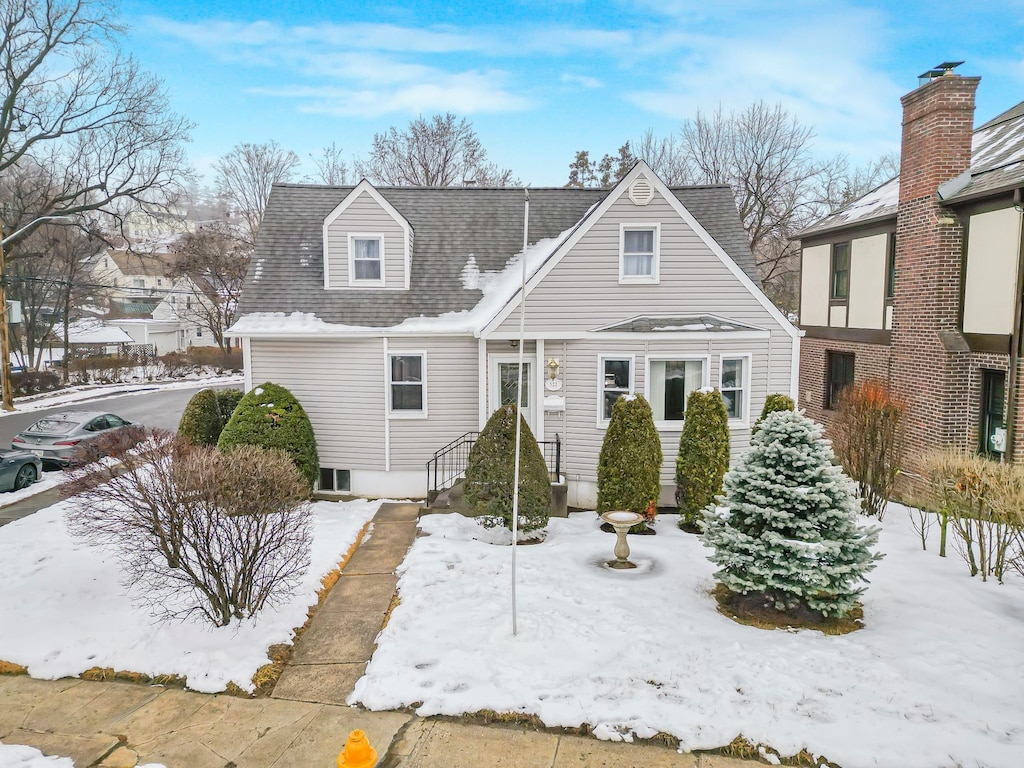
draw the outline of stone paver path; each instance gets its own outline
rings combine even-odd
[[[342,575],[295,646],[289,662],[271,695],[275,698],[329,704],[344,704],[374,651],[375,639],[381,628],[397,586],[396,570],[403,560],[416,535],[419,504],[390,502],[382,505],[372,520],[371,527],[343,570]]]

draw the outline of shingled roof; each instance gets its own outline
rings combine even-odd
[[[323,221],[354,188],[280,184],[272,189],[244,286],[237,316],[262,312],[311,313],[325,323],[388,328],[409,318],[428,317],[471,309],[481,300],[482,291],[464,287],[461,277],[470,255],[481,272],[501,271],[522,248],[524,205],[524,190],[515,188],[439,188],[377,187],[377,191],[404,216],[415,231],[409,290],[381,293],[378,289],[331,291],[324,290],[323,253]],[[675,187],[672,192],[756,285],[761,285],[729,187],[722,186]],[[530,188],[529,242],[552,238],[575,226],[609,191],[600,189]]]

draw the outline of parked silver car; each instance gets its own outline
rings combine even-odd
[[[12,448],[28,450],[41,459],[44,464],[54,464],[65,467],[75,462],[81,450],[80,446],[84,442],[95,439],[110,430],[122,428],[132,423],[113,414],[101,412],[71,411],[50,415],[40,420],[15,436],[12,441]]]
[[[0,491],[20,490],[29,486],[38,480],[42,472],[42,463],[39,457],[27,450],[0,450]]]

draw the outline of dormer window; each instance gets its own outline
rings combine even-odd
[[[660,229],[658,224],[622,225],[620,241],[620,283],[657,283],[659,279],[659,261]]]
[[[380,286],[384,284],[383,263],[383,238],[376,235],[351,234],[350,239],[350,284],[355,286],[372,285]]]

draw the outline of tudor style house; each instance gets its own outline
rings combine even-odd
[[[1020,415],[1024,402],[1020,384],[1021,304],[1024,293],[1024,243],[1021,236],[1024,182],[1024,101],[974,129],[975,92],[980,78],[957,76],[952,62],[922,75],[920,87],[903,97],[903,125],[900,175],[802,232],[801,313],[800,405],[816,420],[828,422],[839,391],[850,382],[871,377],[887,380],[909,400],[908,437],[909,470],[914,471],[927,451],[946,445],[979,451],[996,459],[1019,460],[1024,452],[1024,427]]]
[[[571,506],[595,504],[597,458],[615,398],[642,392],[652,404],[665,455],[662,501],[672,503],[674,467],[687,393],[704,386],[719,386],[728,405],[734,458],[748,447],[751,426],[769,392],[797,393],[798,332],[763,294],[731,193],[727,187],[669,188],[641,161],[613,189],[376,188],[364,180],[354,187],[277,185],[270,196],[231,335],[242,339],[246,388],[271,380],[292,390],[309,414],[319,443],[321,489],[373,496],[431,496],[461,473],[469,446],[494,409],[517,398],[519,352],[524,353],[522,407],[553,471],[565,481]],[[525,341],[519,349],[521,318]]]

